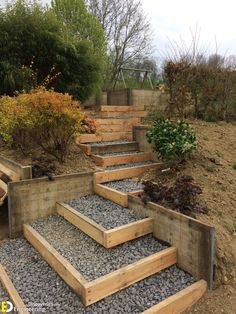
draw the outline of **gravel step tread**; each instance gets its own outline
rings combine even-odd
[[[119,269],[160,251],[168,247],[161,244],[160,242],[150,235],[130,241],[108,250],[102,246],[61,217],[53,214],[46,219],[41,219],[32,225],[35,230],[37,231],[65,258],[83,275],[86,280],[91,281],[95,279]]]
[[[143,187],[144,187],[142,183],[134,180],[132,179],[125,179],[123,180],[113,181],[101,184],[103,185],[110,188],[114,189],[121,192],[127,193],[143,189]]]
[[[0,243],[0,261],[6,267],[7,272],[21,296],[26,305],[30,306],[30,303],[44,304],[38,313],[59,314],[110,314],[139,314],[168,297],[178,292],[193,283],[192,277],[175,266],[173,266],[139,282],[88,307],[84,306],[79,298],[49,266],[29,243],[23,239],[17,239],[13,240],[5,240]]]
[[[142,166],[155,163],[156,162],[150,161],[143,161],[145,162],[140,162],[128,163],[119,165],[115,165],[106,167],[106,170],[113,170],[120,169],[129,168],[133,167]]]
[[[113,202],[98,195],[92,194],[94,195],[89,195],[78,198],[80,199],[75,199],[64,202],[69,205],[77,211],[93,220],[98,224],[102,226],[107,230],[134,222],[146,217],[142,214],[137,214],[133,209],[125,208]]]

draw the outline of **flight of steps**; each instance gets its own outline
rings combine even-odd
[[[98,131],[98,135],[90,134],[84,134],[77,140],[81,143],[85,143],[101,141],[112,141],[122,139],[132,140],[133,136],[132,133],[132,129],[133,125],[141,123],[141,118],[147,116],[147,111],[145,111],[143,105],[137,105],[135,106],[98,106],[94,109],[86,110],[86,112],[94,118],[95,118]]]
[[[143,173],[146,169],[161,164],[152,162],[153,156],[148,152],[139,152],[139,144],[133,140],[132,128],[146,113],[143,106],[101,106],[96,112],[92,112],[101,131],[99,135],[82,135],[78,140],[78,144],[85,153],[91,156],[97,165],[108,169],[94,174],[94,190],[95,194],[83,197],[79,200],[69,200],[65,203],[56,203],[56,215],[41,219],[30,225],[24,224],[24,235],[28,242],[21,239],[12,242],[11,248],[7,247],[7,254],[4,259],[9,259],[5,265],[1,254],[0,259],[7,273],[12,274],[8,279],[0,268],[0,279],[4,284],[13,302],[22,305],[21,297],[26,304],[34,302],[43,302],[42,296],[50,295],[50,300],[55,303],[62,302],[56,310],[48,309],[47,313],[68,313],[72,314],[103,313],[131,314],[135,313],[156,314],[177,314],[182,312],[197,301],[205,292],[208,284],[203,280],[195,282],[191,276],[177,267],[178,259],[177,249],[159,241],[153,235],[153,218],[140,216],[140,212],[130,212],[128,201],[128,193],[119,193],[113,189],[113,193],[103,183],[137,177]],[[121,165],[128,168],[114,169],[108,168]],[[18,290],[12,293],[13,287],[11,280]],[[139,165],[150,160],[151,164]],[[17,254],[17,264],[13,261]],[[55,273],[59,275],[61,279],[57,279]],[[17,300],[13,300],[18,291]],[[9,268],[12,262],[13,271]],[[71,290],[77,293],[72,295]],[[32,248],[36,249],[37,253]]]
[[[137,105],[135,106],[99,106],[93,110],[87,111],[90,115],[94,117],[96,122],[98,132],[95,134],[85,134],[80,136],[77,141],[78,145],[86,154],[91,155],[91,157],[98,166],[106,168],[112,166],[113,171],[118,165],[127,165],[127,167],[135,166],[137,164],[138,166],[148,164],[153,162],[153,154],[150,152],[143,152],[139,150],[139,146],[137,142],[133,140],[133,126],[140,123],[142,117],[146,117],[147,113],[142,105]]]
[[[133,285],[133,294],[138,293],[141,299],[142,295],[135,283],[144,281],[142,285],[147,283],[148,278],[154,278],[162,271],[163,276],[169,278],[172,271],[170,267],[177,264],[177,248],[169,247],[162,243],[152,236],[153,228],[153,218],[141,217],[136,213],[137,219],[133,222],[112,227],[104,227],[102,223],[99,223],[84,212],[83,204],[91,202],[90,207],[94,206],[94,212],[98,212],[93,197],[101,198],[96,201],[102,204],[102,209],[115,219],[119,220],[129,217],[129,209],[117,207],[115,203],[107,203],[106,199],[95,195],[90,195],[83,199],[78,207],[62,203],[57,203],[57,215],[42,219],[32,225],[24,224],[24,236],[46,261],[58,274],[80,297],[84,306],[95,306],[95,311],[90,313],[96,313],[96,303],[102,300],[106,304],[107,296],[119,294],[123,290]],[[173,283],[173,295],[156,305],[155,296],[151,303],[153,307],[146,305],[146,310],[139,313],[180,313],[199,299],[206,289],[206,282],[202,280],[194,283],[192,278],[188,284],[184,285],[182,290]],[[131,314],[132,310],[127,313],[121,297],[120,302],[124,308],[119,314]],[[111,301],[109,313],[116,313]],[[128,259],[129,252],[133,252],[134,256]],[[116,212],[122,209],[122,215]],[[112,213],[110,207],[115,208]],[[129,300],[132,302],[132,293]],[[156,289],[154,284],[151,289]],[[181,271],[177,269],[173,273]],[[161,292],[157,289],[156,294]],[[87,260],[85,258],[87,251]],[[137,307],[135,313],[138,313]]]

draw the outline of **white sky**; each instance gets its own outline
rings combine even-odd
[[[236,0],[197,0],[193,1],[189,0],[142,0],[145,12],[149,17],[154,30],[154,35],[155,55],[158,56],[164,55],[169,42],[168,38],[171,40],[175,40],[179,41],[180,37],[186,42],[190,42],[190,30],[194,31],[197,26],[200,31],[200,36],[203,47],[215,52],[215,40],[216,38],[219,53],[229,55],[236,54]],[[0,5],[4,5],[5,0],[0,0]],[[50,3],[50,0],[42,0],[43,3]]]

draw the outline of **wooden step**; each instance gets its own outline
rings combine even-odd
[[[104,133],[100,134],[102,135],[90,134],[83,134],[77,138],[76,143],[87,143],[91,142],[108,141],[112,141],[122,139],[132,140],[133,139],[132,132],[128,132],[122,132]]]
[[[133,125],[131,124],[110,124],[112,125],[105,124],[107,125],[103,125],[99,126],[99,130],[102,132],[116,132],[127,131],[132,132],[133,128]]]
[[[97,242],[107,248],[111,248],[120,244],[137,238],[151,233],[153,232],[153,218],[147,218],[122,226],[108,230],[103,227],[95,222],[91,219],[80,213],[76,210],[70,206],[64,203],[56,203],[57,213],[63,217],[72,224],[78,228],[92,238]]]
[[[155,168],[159,169],[163,167],[163,163],[151,163],[153,164],[149,164],[127,168],[112,170],[106,170],[108,171],[94,173],[94,183],[101,183],[119,180],[125,179],[138,177],[144,174],[145,171],[151,168]]]
[[[139,145],[137,142],[131,141],[130,142],[107,144],[104,141],[104,145],[94,146],[87,144],[78,144],[78,145],[87,155],[103,153],[107,153],[108,152],[113,153],[127,151],[135,151],[139,150]]]
[[[124,118],[96,118],[96,123],[101,126],[103,125],[120,124],[132,124],[134,125],[140,123],[141,119],[142,118],[135,118],[128,117]]]
[[[18,293],[13,283],[7,274],[3,266],[0,263],[0,281],[6,290],[10,298],[14,305],[18,310],[17,313],[20,314],[29,314],[29,311],[28,311],[26,306]]]
[[[201,280],[197,282],[184,289],[172,296],[155,305],[149,309],[141,313],[144,314],[178,314],[182,313],[193,305],[203,296],[207,289],[207,283],[205,280]]]
[[[106,106],[103,105],[98,107],[97,111],[108,111],[106,112],[111,111],[123,112],[136,111],[140,111],[145,110],[145,106],[143,105],[126,106],[108,106],[110,105]]]
[[[148,161],[152,161],[153,159],[153,154],[150,152],[144,152],[142,153],[129,153],[125,155],[124,154],[120,155],[112,156],[105,156],[93,155],[91,156],[95,163],[99,166],[105,167],[109,166],[118,165],[129,163],[141,162]]]
[[[123,117],[125,118],[127,116],[135,118],[140,117],[146,117],[147,115],[147,111],[129,111],[125,112],[115,111],[101,111],[96,114],[97,119],[98,118],[114,118],[118,117],[122,118]]]
[[[96,279],[92,281],[87,281],[78,270],[77,270],[51,245],[32,227],[26,223],[23,227],[25,237],[43,257],[47,262],[60,276],[77,294],[81,296],[82,301],[85,305],[89,305],[103,299],[108,296],[129,286],[164,269],[176,264],[177,260],[177,249],[173,247],[168,248],[144,258],[134,263]]]
[[[101,184],[94,184],[94,192],[99,195],[115,203],[124,207],[128,207],[128,201],[129,195],[139,195],[144,190],[139,190],[131,192],[125,193],[112,188],[106,186]]]

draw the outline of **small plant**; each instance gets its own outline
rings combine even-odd
[[[171,208],[179,211],[190,216],[195,216],[196,213],[207,213],[208,209],[205,204],[201,204],[201,203],[197,201],[197,196],[202,193],[202,189],[198,185],[194,184],[192,176],[183,176],[176,180],[175,184],[169,187],[160,183],[154,183],[150,181],[143,181],[144,188],[144,192],[141,197],[144,203],[151,201]]]
[[[197,147],[197,141],[195,133],[185,121],[181,120],[176,121],[171,121],[168,119],[161,118],[156,120],[153,124],[151,128],[146,135],[148,142],[154,144],[154,151],[156,151],[163,160],[170,161],[181,161],[186,156],[192,153]]]
[[[235,161],[232,165],[232,167],[235,171],[236,169],[236,163]]]
[[[85,133],[89,128],[90,124],[89,118],[85,121],[85,114],[80,110],[78,102],[72,100],[71,96],[67,94],[63,94],[52,91],[47,91],[43,88],[39,88],[29,93],[24,93],[14,97],[4,97],[0,98],[0,136],[8,143],[12,144],[16,147],[20,147],[23,151],[32,145],[40,146],[45,152],[54,156],[60,161],[63,161],[74,138],[80,134],[82,129]],[[82,126],[86,122],[87,127],[85,131]]]

